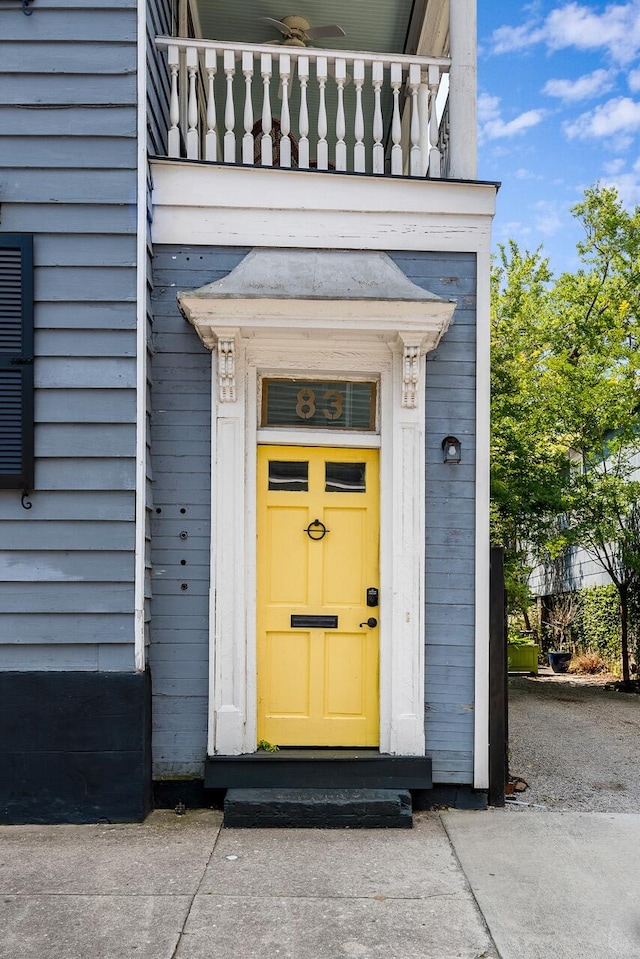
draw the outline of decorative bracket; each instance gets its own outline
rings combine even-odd
[[[217,341],[219,399],[220,403],[232,403],[236,401],[236,360],[237,330],[219,331]]]
[[[415,409],[417,406],[417,390],[419,379],[419,367],[421,351],[420,346],[403,344],[403,373],[402,396],[402,408]]]

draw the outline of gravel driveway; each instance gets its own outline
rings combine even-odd
[[[640,812],[640,696],[606,690],[598,680],[541,674],[537,677],[509,677],[509,739],[510,771],[513,776],[520,776],[529,783],[529,789],[515,797],[523,802],[559,809],[605,812]]]

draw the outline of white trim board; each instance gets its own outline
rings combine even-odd
[[[152,161],[153,189],[153,217],[152,234],[154,244],[221,245],[282,248],[351,249],[462,252],[489,251],[491,223],[495,208],[496,184],[358,176],[343,174],[239,167],[161,159]]]
[[[146,0],[140,0],[137,6],[137,228],[136,241],[136,456],[134,598],[134,654],[136,671],[144,671],[146,664],[145,629],[146,536],[147,532],[147,305],[148,300],[147,281],[148,230],[147,213],[147,182],[148,170],[147,147],[147,36],[146,27],[147,5]]]
[[[490,422],[490,255],[482,252],[477,258],[476,355],[476,505],[475,524],[476,530],[475,553],[475,668],[474,723],[474,788],[486,790],[489,786],[489,607],[490,536],[489,519],[490,484],[489,478]]]

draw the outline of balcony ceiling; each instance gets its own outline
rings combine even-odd
[[[448,7],[448,0],[372,0],[274,0],[197,0],[202,38],[234,42],[267,43],[274,39],[276,31],[260,22],[260,17],[267,16],[277,19],[290,15],[303,16],[313,27],[337,23],[345,31],[346,37],[315,41],[314,46],[338,49],[393,53],[416,52],[440,55],[444,50],[433,48],[444,44],[444,38],[435,42],[436,24],[442,24],[444,6]],[[432,38],[426,39],[424,28],[431,21],[435,24],[428,31]]]

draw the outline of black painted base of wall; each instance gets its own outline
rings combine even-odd
[[[224,808],[225,789],[207,789],[202,779],[188,780],[156,780],[153,784],[154,807],[161,809],[173,809],[182,804],[187,808]],[[482,810],[488,807],[487,792],[478,791],[467,785],[436,785],[429,789],[410,789],[414,811],[434,810],[448,808],[471,810]]]
[[[0,822],[4,824],[45,824],[137,821],[144,819],[151,807],[151,683],[149,673],[75,672],[0,672]]]
[[[189,809],[210,808],[223,809],[226,789],[213,789],[205,788],[203,779],[173,779],[169,780],[153,780],[153,806],[157,809],[174,809],[178,806],[184,806]]]
[[[468,785],[444,785],[435,786],[428,790],[417,790],[412,792],[414,811],[420,811],[452,808],[466,810],[480,810],[488,808],[488,798],[486,792],[477,790]]]
[[[429,789],[432,785],[432,762],[428,756],[392,756],[373,749],[298,749],[286,748],[273,753],[259,752],[237,756],[208,756],[205,762],[204,776],[205,786],[211,788],[351,788]]]

